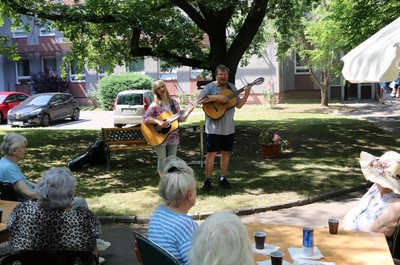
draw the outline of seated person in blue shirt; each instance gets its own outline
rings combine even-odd
[[[175,156],[169,156],[164,161],[164,167],[163,175],[160,180],[159,187],[159,193],[164,203],[154,211],[150,219],[148,231],[149,239],[163,247],[179,260],[180,264],[188,264],[188,253],[191,247],[192,236],[198,225],[192,218],[187,215],[188,211],[195,205],[197,193],[196,188],[196,179],[193,170],[181,159]]]
[[[0,146],[4,156],[0,161],[0,181],[4,182],[8,182],[12,184],[15,191],[16,191],[17,199],[20,201],[24,201],[37,199],[37,195],[34,191],[35,183],[29,182],[21,171],[18,165],[19,161],[23,159],[26,153],[27,147],[27,139],[23,136],[19,134],[15,133],[9,133],[4,136],[4,139]]]

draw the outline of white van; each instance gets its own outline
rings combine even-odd
[[[152,90],[127,90],[118,93],[114,103],[113,110],[113,119],[114,127],[120,128],[128,124],[137,125],[141,124],[143,115],[153,100],[153,94]]]

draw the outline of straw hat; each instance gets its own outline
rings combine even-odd
[[[393,151],[389,151],[384,153],[381,157],[377,157],[365,152],[360,152],[360,160],[359,160],[362,172],[365,178],[370,181],[378,184],[383,187],[390,188],[395,194],[400,194],[400,154]]]

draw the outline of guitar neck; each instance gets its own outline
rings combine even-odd
[[[247,86],[248,86],[252,87],[254,84],[255,83],[251,83],[234,92],[229,95],[228,98],[230,100],[238,95],[244,91]]]
[[[190,105],[185,108],[185,109],[178,112],[173,115],[169,118],[168,117],[167,122],[171,122],[170,123],[176,120],[182,115],[190,109],[191,105]]]

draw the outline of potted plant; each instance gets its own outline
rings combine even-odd
[[[281,137],[278,133],[272,129],[266,129],[262,131],[261,131],[260,135],[259,140],[261,147],[261,152],[262,156],[267,157],[279,157],[279,156],[282,152],[284,150],[288,147],[289,141]]]

